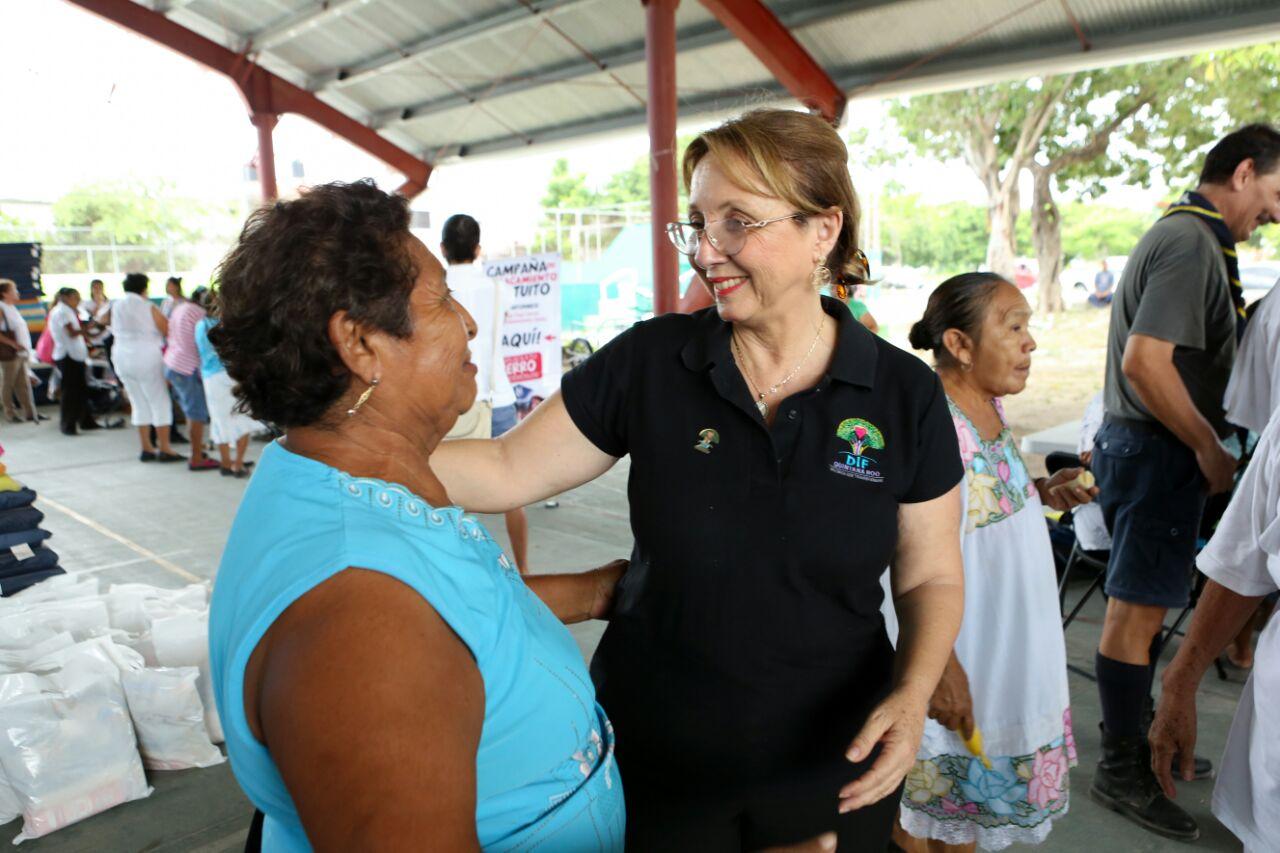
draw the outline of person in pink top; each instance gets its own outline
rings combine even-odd
[[[204,430],[209,418],[200,371],[200,360],[195,338],[195,327],[206,315],[205,309],[194,301],[184,300],[175,305],[168,319],[167,346],[164,355],[165,376],[175,391],[189,425],[192,451],[188,467],[192,471],[213,470],[219,468],[218,462],[204,455]]]

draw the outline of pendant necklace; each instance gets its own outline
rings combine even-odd
[[[767,391],[760,391],[758,384],[751,375],[743,352],[735,334],[731,333],[731,339],[735,352],[737,360],[748,383],[750,391],[756,396],[755,405],[763,418],[767,418],[768,410],[768,405],[765,400],[766,396],[775,394],[792,380],[806,363],[815,350],[821,336],[826,317],[825,312],[818,325],[817,332],[808,351],[798,364],[779,382],[769,387]]]

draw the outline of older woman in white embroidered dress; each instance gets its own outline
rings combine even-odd
[[[951,410],[966,471],[962,544],[966,590],[964,619],[951,658],[931,702],[929,721],[914,770],[906,778],[897,843],[908,851],[1000,849],[1014,843],[1037,843],[1047,836],[1054,820],[1067,812],[1067,771],[1076,759],[1071,727],[1064,642],[1059,624],[1053,557],[1041,506],[1064,510],[1090,502],[1097,490],[1080,479],[1082,468],[1065,469],[1050,479],[1031,479],[1004,416],[1000,398],[1024,390],[1036,344],[1029,331],[1030,308],[1018,288],[991,273],[972,273],[951,278],[934,290],[923,318],[910,330],[913,347],[933,352]]]

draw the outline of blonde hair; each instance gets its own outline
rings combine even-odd
[[[749,191],[782,199],[803,214],[819,214],[838,207],[843,213],[841,231],[825,262],[832,275],[833,288],[841,299],[847,299],[853,286],[868,281],[867,260],[856,242],[861,211],[847,166],[848,150],[834,127],[818,116],[784,109],[755,109],[697,136],[685,151],[681,167],[685,188],[688,192],[695,168],[708,155],[715,156],[733,183]]]

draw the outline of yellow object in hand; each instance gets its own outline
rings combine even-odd
[[[964,740],[965,745],[969,752],[980,760],[986,769],[992,769],[992,763],[986,755],[984,749],[983,738],[980,729],[975,725],[972,735],[968,738]]]
[[[1074,484],[1086,490],[1092,488],[1096,483],[1095,476],[1088,470],[1086,469],[1075,479]]]

